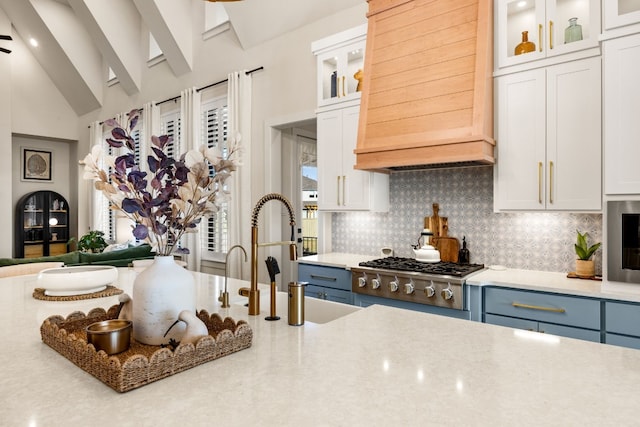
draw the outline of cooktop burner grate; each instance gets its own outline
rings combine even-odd
[[[428,263],[418,261],[414,258],[392,257],[387,257],[359,263],[359,266],[366,267],[390,270],[406,271],[424,273],[439,275],[448,275],[456,277],[463,277],[469,274],[484,268],[484,264],[461,264],[448,262]]]

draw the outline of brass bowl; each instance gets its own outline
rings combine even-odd
[[[108,355],[116,354],[125,351],[130,347],[130,343],[132,327],[132,322],[128,320],[113,319],[104,321],[93,323],[86,327],[87,339],[88,343],[93,344],[97,351],[101,350],[105,351]]]

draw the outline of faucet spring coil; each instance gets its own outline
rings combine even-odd
[[[256,204],[253,210],[251,220],[251,227],[258,227],[258,217],[259,213],[262,208],[268,201],[273,200],[278,200],[282,202],[286,207],[288,211],[290,220],[290,225],[295,227],[295,216],[293,208],[289,200],[280,194],[276,193],[270,193],[263,196]]]

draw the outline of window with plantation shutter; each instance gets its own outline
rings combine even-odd
[[[110,208],[111,203],[104,195],[101,191],[94,190],[93,195],[94,199],[93,206],[96,211],[94,217],[94,230],[101,231],[104,233],[104,238],[108,243],[112,243],[116,241],[116,211]],[[111,129],[103,131],[103,137],[101,142],[104,152],[109,155],[117,155],[114,148],[110,147],[106,140],[111,137]],[[109,176],[109,181],[111,182],[110,176],[112,172],[112,168],[110,167],[105,170]],[[106,165],[102,164],[101,167],[106,168]]]
[[[228,113],[227,101],[226,96],[210,100],[202,104],[202,142],[211,148],[218,148],[225,157],[227,155]],[[201,232],[201,243],[202,253],[226,253],[229,245],[228,214],[228,205],[225,201],[220,207],[218,212],[207,218],[203,218]],[[213,174],[212,168],[209,173]]]
[[[180,154],[179,143],[181,129],[180,116],[180,110],[169,112],[161,115],[161,135],[166,135],[171,137],[172,141],[166,145],[165,153],[170,157],[177,159]]]
[[[161,124],[160,122],[161,135],[166,135],[171,137],[171,141],[165,147],[164,152],[167,156],[178,160],[181,153],[180,147],[181,123],[179,110],[174,110],[166,113],[162,113],[160,117]],[[178,247],[182,247],[182,239],[175,245]],[[173,239],[169,236],[168,240],[171,245]]]

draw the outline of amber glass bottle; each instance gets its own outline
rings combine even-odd
[[[531,52],[535,50],[536,46],[533,42],[528,41],[528,31],[523,31],[522,34],[522,42],[520,43],[516,46],[514,51],[515,55],[519,55],[525,53]]]

